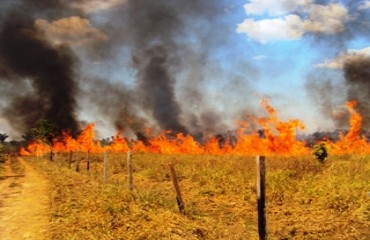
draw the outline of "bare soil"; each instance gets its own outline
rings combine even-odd
[[[7,240],[30,239],[35,239],[39,240],[48,239],[49,213],[50,200],[49,197],[49,188],[47,180],[23,159],[15,157],[9,157],[4,165],[3,174],[0,174],[0,240]]]

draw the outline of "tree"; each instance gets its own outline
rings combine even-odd
[[[0,143],[4,143],[6,139],[6,138],[10,137],[5,133],[0,133]]]
[[[51,145],[53,140],[57,135],[57,129],[56,125],[49,122],[48,120],[44,119],[40,119],[37,123],[35,128],[31,128],[30,131],[30,133],[32,137],[32,139],[37,140],[38,140],[49,145]]]
[[[50,156],[49,160],[52,161],[53,159],[53,147],[52,142],[53,144],[53,140],[57,135],[57,126],[54,124],[45,119],[40,119],[37,123],[35,128],[31,128],[30,131],[31,135],[34,140],[37,140],[49,145],[50,145]]]

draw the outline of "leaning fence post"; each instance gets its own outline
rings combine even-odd
[[[181,195],[180,187],[179,186],[177,177],[173,164],[169,164],[169,166],[171,177],[175,190],[176,194],[176,198],[180,213],[184,215],[186,215],[185,209],[185,205]]]
[[[127,153],[127,159],[128,175],[128,187],[130,191],[133,190],[133,167],[132,152],[130,149]]]
[[[256,160],[257,166],[257,198],[258,220],[258,227],[259,239],[262,240],[266,240],[267,238],[266,220],[265,205],[266,198],[265,193],[265,172],[266,174],[265,167],[265,156],[257,156]]]

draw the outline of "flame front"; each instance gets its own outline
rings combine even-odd
[[[26,149],[22,148],[19,152],[23,155],[43,155],[49,152],[51,149],[56,152],[66,152],[75,151],[99,153],[106,151],[117,152],[127,152],[131,147],[134,152],[169,154],[225,154],[248,155],[264,155],[269,156],[273,155],[286,156],[301,156],[310,154],[310,149],[304,145],[305,143],[296,139],[296,130],[304,130],[304,126],[300,121],[296,119],[285,121],[281,121],[278,117],[277,111],[269,103],[268,99],[263,99],[261,104],[267,112],[267,117],[254,120],[259,125],[262,131],[258,132],[249,128],[250,124],[246,122],[238,121],[236,134],[232,142],[231,136],[221,140],[214,136],[206,139],[202,145],[191,136],[180,133],[176,134],[166,131],[157,136],[150,137],[147,144],[141,141],[133,142],[128,143],[126,139],[122,137],[120,131],[113,137],[110,145],[102,147],[100,143],[95,140],[94,124],[89,124],[76,139],[66,133],[63,132],[61,140],[54,140],[51,147],[41,142],[32,142]],[[341,135],[338,142],[328,144],[330,154],[362,153],[369,153],[370,145],[365,138],[360,136],[362,119],[359,113],[354,109],[357,103],[352,101],[346,104],[348,110],[351,115],[350,120],[350,129],[346,135]],[[151,134],[150,129],[146,129],[146,134]]]
[[[350,114],[350,121],[349,119],[350,129],[346,135],[341,134],[338,141],[334,143],[329,143],[329,149],[332,154],[342,155],[345,154],[355,154],[353,153],[362,154],[370,154],[370,145],[367,141],[365,137],[360,135],[361,128],[362,124],[362,116],[353,108],[358,104],[354,101],[346,102],[346,106]]]

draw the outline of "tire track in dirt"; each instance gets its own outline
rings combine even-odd
[[[3,180],[0,181],[0,240],[10,240],[35,239],[39,240],[48,239],[49,210],[50,202],[48,194],[48,181],[34,169],[22,158],[9,158],[5,165]]]

